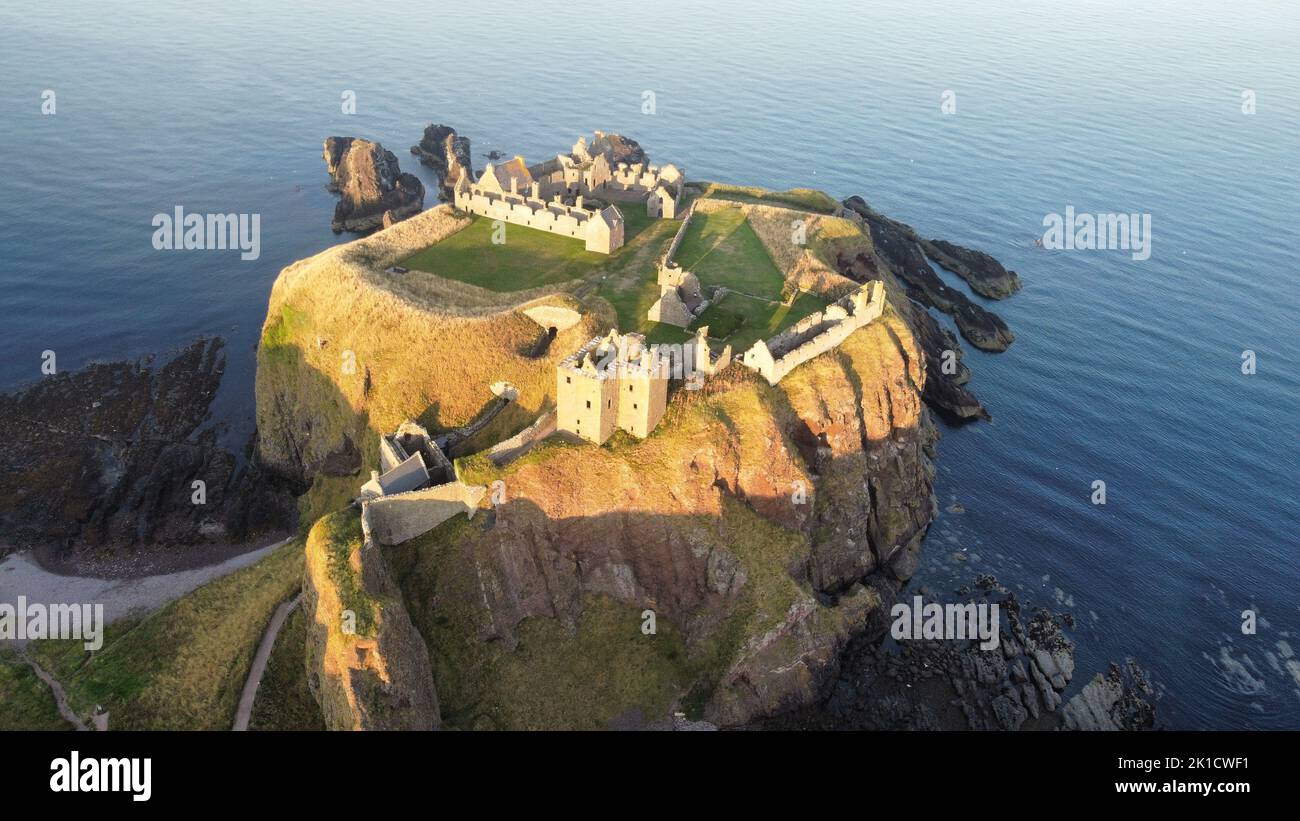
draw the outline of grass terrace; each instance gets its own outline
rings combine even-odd
[[[506,241],[500,245],[492,242],[494,220],[475,214],[467,227],[401,261],[401,266],[503,293],[553,285],[584,277],[610,265],[621,257],[634,252],[637,238],[657,221],[647,216],[644,207],[629,204],[620,207],[625,219],[625,245],[610,255],[587,251],[582,240],[557,235],[519,225],[506,223]]]
[[[720,286],[764,299],[780,299],[784,285],[784,277],[750,224],[744,211],[738,208],[727,208],[718,211],[697,212],[693,217],[674,259],[682,268],[694,272],[703,286]]]
[[[708,325],[710,338],[725,341],[732,345],[733,354],[740,355],[760,339],[766,339],[786,329],[800,319],[827,307],[828,301],[809,293],[802,293],[789,305],[757,299],[731,291],[719,303],[709,306],[694,322],[691,330]]]
[[[819,214],[833,214],[839,205],[832,197],[819,190],[803,188],[797,188],[784,191],[773,191],[757,187],[732,185],[711,182],[688,184],[688,191],[694,191],[698,197],[708,198],[755,204],[764,204],[790,207]]]

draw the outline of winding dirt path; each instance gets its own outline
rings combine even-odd
[[[258,647],[241,695],[232,729],[234,731],[247,731],[258,688],[273,649],[277,635],[290,614],[300,601],[302,594],[298,594],[291,600],[281,603],[273,615]]]
[[[49,687],[54,697],[58,711],[63,718],[75,727],[79,731],[87,731],[91,729],[82,721],[72,709],[67,701],[66,694],[60,683],[49,674],[24,652],[23,657],[26,662],[33,670],[39,679]]]

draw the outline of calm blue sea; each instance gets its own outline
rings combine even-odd
[[[229,371],[214,413],[235,448],[252,432],[253,353],[271,284],[281,266],[335,243],[320,142],[331,133],[378,138],[431,186],[433,179],[406,153],[428,122],[450,123],[472,139],[478,165],[491,148],[540,159],[596,127],[637,137],[656,160],[682,162],[691,177],[862,195],[877,208],[931,235],[988,250],[1024,277],[1025,291],[995,306],[1019,337],[1007,354],[968,353],[976,389],[995,421],[947,431],[939,449],[941,506],[961,503],[964,514],[943,514],[931,532],[919,583],[946,590],[991,571],[1029,603],[1067,607],[1078,617],[1080,674],[1132,655],[1153,672],[1166,724],[1186,728],[1300,727],[1300,360],[1297,203],[1300,199],[1300,7],[1279,0],[1007,2],[607,3],[586,13],[570,3],[446,4],[60,2],[0,4],[0,390],[38,379],[41,351],[55,350],[60,368],[172,350],[201,334],[229,340]],[[1145,262],[1120,252],[1047,251],[1034,247],[1045,215],[1065,211],[1151,213],[1154,252]],[[180,205],[189,211],[261,214],[262,258],[245,262],[235,252],[153,251],[151,218]],[[1241,634],[1241,612],[1258,610],[1258,634]],[[1093,481],[1106,482],[1107,504],[1090,504]],[[41,115],[42,91],[55,91],[56,114]],[[1257,374],[1240,372],[1245,349],[1256,352]],[[356,92],[357,114],[342,114],[341,94]],[[1256,113],[1242,113],[1244,90],[1255,92]],[[941,113],[943,92],[954,93],[956,114]],[[654,114],[643,114],[644,91],[654,92]]]

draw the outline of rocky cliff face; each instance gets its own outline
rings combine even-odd
[[[458,135],[455,129],[449,126],[432,124],[426,127],[422,138],[418,144],[411,147],[411,153],[419,158],[420,162],[436,172],[439,178],[439,198],[443,201],[452,201],[455,183],[464,175],[472,181],[474,177],[469,138]]]
[[[966,603],[996,603],[1000,610],[1000,646],[986,652],[974,641],[908,639],[891,648],[879,643],[891,626],[884,607],[872,612],[868,627],[846,653],[837,679],[823,703],[759,723],[769,729],[940,730],[1143,730],[1155,726],[1153,690],[1136,664],[1112,665],[1105,676],[1099,675],[1066,702],[1063,697],[1075,673],[1074,644],[1064,632],[1075,625],[1070,615],[1038,608],[1027,619],[1016,596],[986,574],[977,579],[974,592],[965,587]]]
[[[426,647],[412,625],[378,546],[364,536],[357,512],[343,511],[321,519],[313,528],[307,540],[303,591],[305,612],[309,617],[306,657],[308,683],[319,704],[327,727],[336,730],[437,730],[441,720]]]
[[[396,156],[378,143],[351,137],[328,137],[324,144],[323,157],[332,180],[330,189],[341,195],[332,223],[333,231],[364,232],[388,226],[423,209],[424,185],[415,175],[401,172]]]

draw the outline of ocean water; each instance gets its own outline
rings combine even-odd
[[[944,431],[937,484],[943,508],[958,501],[965,513],[943,513],[928,538],[918,584],[946,590],[991,571],[1026,602],[1070,609],[1078,619],[1079,679],[1131,655],[1153,673],[1165,726],[1188,728],[1300,728],[1300,345],[1297,271],[1300,134],[1300,6],[1279,1],[1038,3],[956,2],[606,4],[587,14],[569,4],[289,3],[0,3],[0,318],[0,390],[37,380],[43,351],[55,350],[60,369],[172,350],[202,334],[227,338],[229,369],[213,415],[237,449],[252,431],[253,354],[272,281],[283,265],[335,243],[320,142],[330,134],[378,138],[431,187],[435,180],[406,153],[429,122],[449,123],[471,138],[479,167],[487,150],[547,157],[596,127],[635,136],[656,160],[680,162],[690,177],[777,187],[812,185],[839,197],[856,194],[928,235],[984,249],[1023,275],[1025,290],[993,306],[1019,337],[1007,354],[966,354],[993,422]],[[1121,251],[1050,251],[1034,247],[1045,215],[1075,210],[1151,214],[1152,256],[1142,262]],[[154,251],[151,219],[180,205],[188,211],[261,214],[261,258],[242,262],[237,251]],[[1241,634],[1245,609],[1259,613],[1258,633]],[[1090,503],[1095,480],[1106,482],[1107,504]],[[1244,350],[1256,352],[1257,373],[1240,372]],[[356,92],[356,115],[342,114],[341,94]],[[41,115],[43,91],[55,91],[55,114]],[[1243,91],[1255,92],[1256,113],[1243,114]],[[957,102],[955,114],[940,110],[945,91]]]

